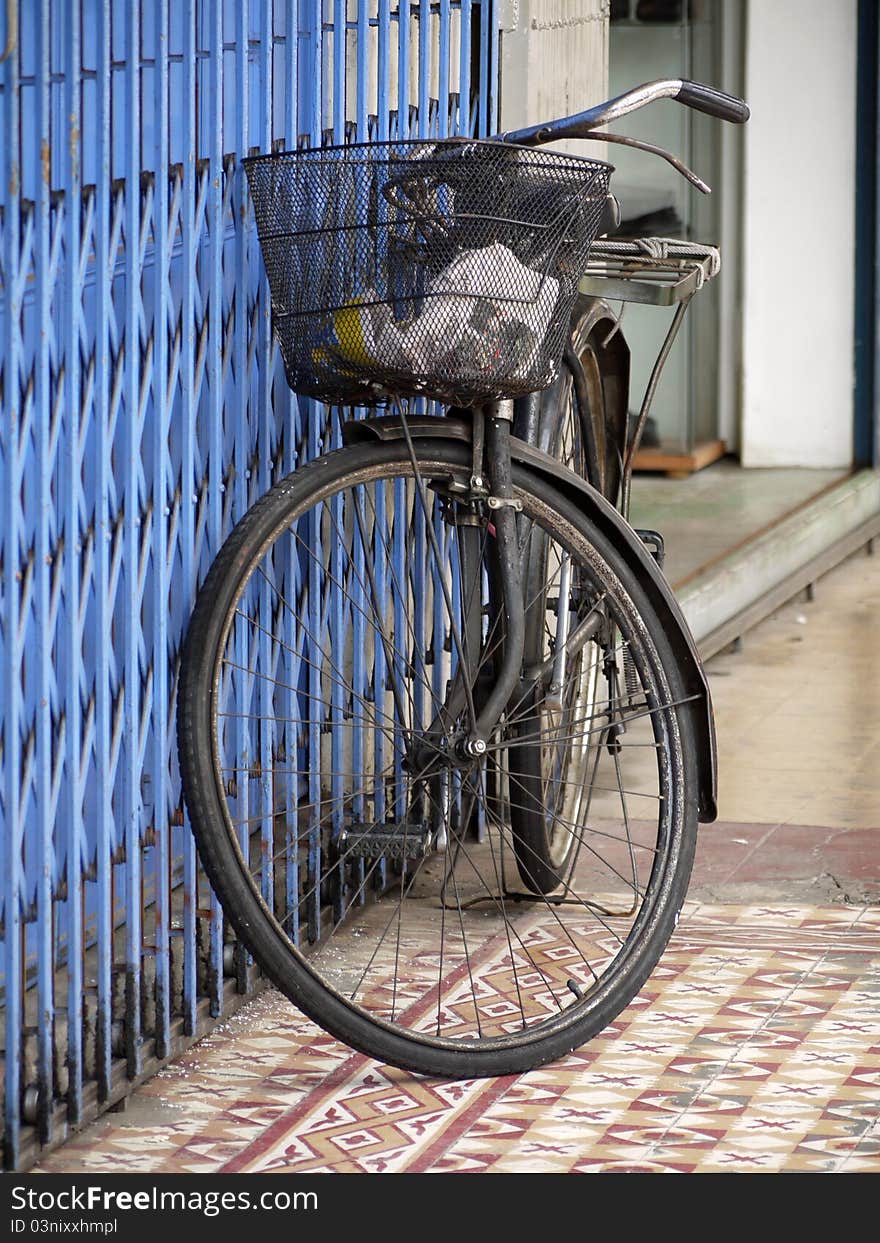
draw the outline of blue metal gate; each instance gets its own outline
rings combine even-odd
[[[385,136],[491,132],[496,115],[497,28],[487,0],[8,0],[0,21],[0,382],[2,410],[0,429],[0,815],[5,1165],[22,1168],[200,1034],[256,982],[244,955],[226,943],[222,915],[198,867],[181,800],[173,737],[180,637],[201,578],[232,522],[280,475],[323,448],[320,412],[289,394],[271,337],[268,301],[239,158],[251,151]]]

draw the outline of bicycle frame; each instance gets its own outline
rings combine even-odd
[[[639,584],[661,619],[666,636],[684,676],[687,693],[686,705],[692,718],[697,745],[699,777],[698,801],[700,821],[708,823],[717,817],[717,765],[714,723],[707,677],[693,639],[671,587],[643,541],[611,503],[586,480],[580,478],[542,450],[514,436],[509,439],[511,461],[528,467],[551,487],[561,493],[594,524],[598,532],[612,544],[637,577]],[[383,415],[345,422],[342,429],[344,443],[350,445],[378,440],[423,439],[454,439],[473,445],[474,433],[469,411],[456,410],[443,417],[424,415],[406,417],[405,421],[395,415]],[[569,640],[573,649],[580,637],[574,632]],[[514,685],[520,684],[518,671]]]

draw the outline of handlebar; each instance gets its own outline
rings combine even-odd
[[[627,136],[595,132],[598,128],[660,99],[670,98],[696,110],[732,123],[741,124],[749,120],[750,110],[745,101],[704,84],[683,79],[662,79],[644,84],[585,111],[549,122],[495,135],[496,141],[525,146],[535,146],[566,139],[594,139],[631,145],[663,158],[702,193],[710,193],[710,187],[673,154],[661,148]]]
[[[559,140],[594,137],[593,131],[649,104],[664,98],[676,99],[687,106],[729,122],[743,123],[749,119],[749,107],[744,101],[701,83],[678,79],[661,79],[638,87],[585,111],[549,122],[496,135],[500,141],[527,146],[538,145]]]
[[[682,80],[681,88],[676,97],[682,103],[696,110],[733,124],[742,124],[748,121],[750,116],[750,109],[745,101],[698,82]]]

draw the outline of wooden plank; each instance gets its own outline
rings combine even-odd
[[[641,448],[635,457],[634,471],[664,473],[673,478],[685,478],[695,471],[702,469],[723,457],[726,451],[726,443],[722,440],[714,440],[701,443],[688,452],[676,452],[657,447]]]

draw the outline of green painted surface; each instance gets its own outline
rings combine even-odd
[[[631,521],[634,526],[659,530],[666,540],[666,574],[674,585],[714,559],[725,555],[740,543],[840,479],[846,478],[849,472],[836,469],[744,469],[732,459],[725,459],[680,481],[649,474],[637,475],[633,484]]]

